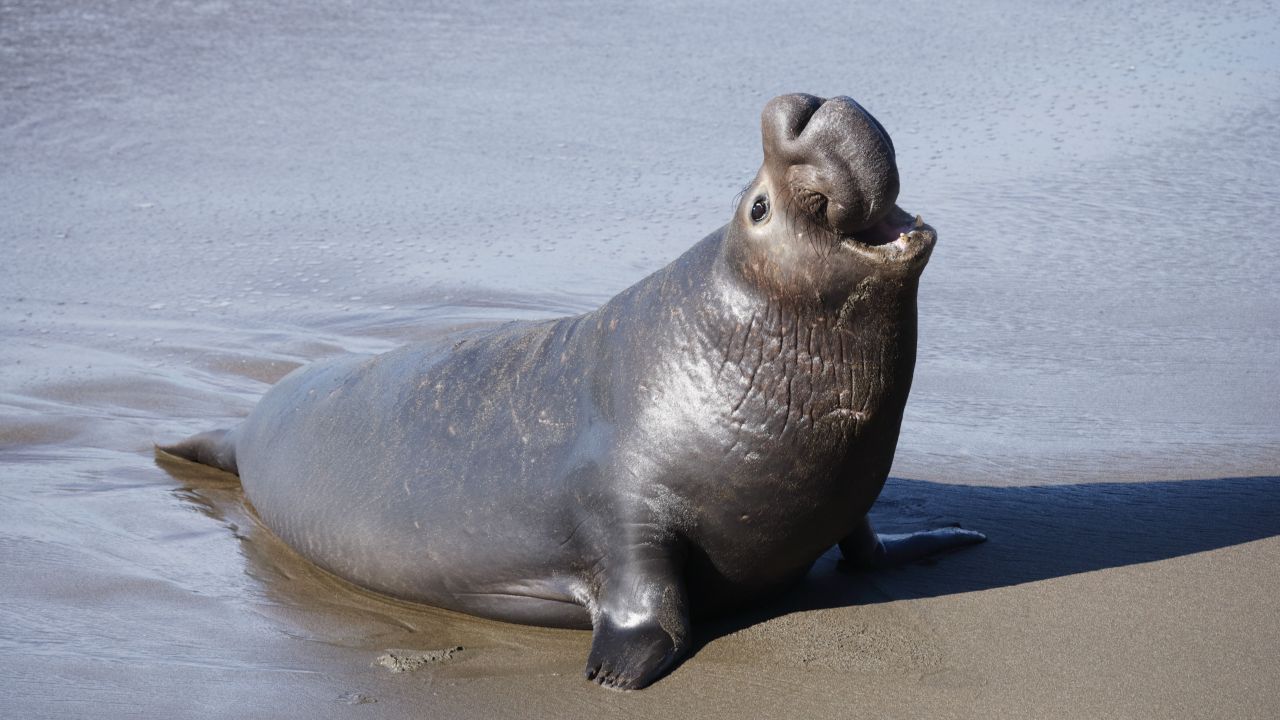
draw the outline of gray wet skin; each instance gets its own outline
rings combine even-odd
[[[667,670],[689,646],[690,616],[724,610],[786,587],[836,542],[853,565],[876,568],[984,539],[980,533],[950,527],[906,536],[877,536],[866,517],[889,472],[915,364],[917,283],[935,242],[935,231],[895,206],[899,180],[891,141],[881,125],[854,101],[796,94],[773,99],[762,112],[764,163],[730,221],[667,266],[585,315],[536,323],[512,324],[444,346],[414,345],[372,358],[346,358],[298,369],[274,386],[242,424],[228,432],[204,433],[165,450],[239,473],[246,493],[268,526],[299,552],[342,578],[385,593],[463,612],[515,622],[595,630],[585,675],[607,688],[643,688]]]

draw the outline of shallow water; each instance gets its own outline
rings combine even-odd
[[[574,694],[588,636],[486,623],[364,595],[308,568],[256,524],[234,485],[215,473],[156,466],[152,446],[244,415],[270,383],[297,365],[344,351],[376,352],[478,322],[584,312],[660,266],[728,219],[734,198],[760,162],[758,112],[769,96],[790,91],[854,95],[893,133],[903,178],[902,205],[939,228],[940,240],[921,287],[921,353],[894,476],[999,489],[1280,475],[1280,252],[1270,229],[1280,192],[1280,19],[1266,3],[1070,4],[1039,8],[985,1],[952,11],[912,2],[782,11],[770,4],[496,3],[465,9],[437,3],[0,3],[0,489],[0,715],[19,717],[347,714],[345,703],[376,699],[384,715],[417,706],[448,714],[564,711],[542,695],[515,709],[476,701],[487,682],[548,683]],[[368,664],[383,648],[467,646],[424,685],[407,686]],[[1095,566],[1063,565],[1058,575],[1197,552],[1271,536],[1257,514],[1243,533]],[[753,661],[727,637],[712,641],[669,682],[710,667],[713,674]],[[880,509],[889,525],[964,511],[926,494]],[[877,657],[926,662],[904,650],[918,629],[881,608],[872,621],[904,630]],[[1256,480],[1246,494],[1255,513],[1276,511],[1274,485]],[[571,714],[643,708],[576,694]],[[837,657],[833,645],[808,652],[816,667]],[[795,707],[825,707],[776,691]],[[1026,500],[982,495],[1003,508]]]

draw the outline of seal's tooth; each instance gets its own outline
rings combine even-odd
[[[921,228],[924,224],[921,215],[916,214],[913,228]]]

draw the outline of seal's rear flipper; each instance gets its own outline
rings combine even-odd
[[[947,527],[905,534],[877,534],[868,518],[863,518],[858,527],[838,544],[847,564],[862,570],[876,570],[903,565],[924,559],[932,555],[960,547],[985,542],[986,536],[982,533],[957,527]]]
[[[226,428],[200,433],[171,445],[156,445],[159,450],[184,459],[214,467],[238,475],[234,439]]]

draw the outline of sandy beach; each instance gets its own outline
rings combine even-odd
[[[1280,252],[1270,229],[1280,197],[1280,18],[1266,2],[1062,5],[870,3],[792,9],[764,3],[498,3],[469,7],[399,2],[57,3],[0,3],[0,585],[0,716],[16,718],[348,718],[841,717],[1272,718],[1280,713]],[[609,693],[581,678],[590,634],[496,623],[376,596],[327,575],[293,553],[257,520],[232,476],[156,457],[152,445],[236,421],[289,369],[343,352],[379,352],[481,323],[587,312],[723,225],[760,160],[759,110],[771,96],[795,91],[856,97],[892,133],[902,177],[901,202],[939,230],[939,243],[920,286],[920,354],[891,480],[872,514],[881,530],[906,531],[956,522],[987,533],[990,542],[918,565],[868,574],[846,570],[831,550],[802,584],[774,603],[699,626],[693,652],[667,677],[643,692]]]

